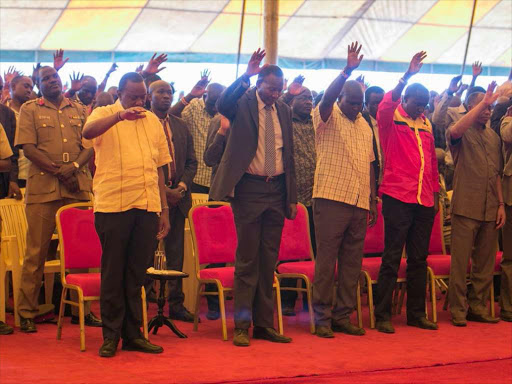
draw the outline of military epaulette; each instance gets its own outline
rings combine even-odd
[[[23,105],[27,105],[32,103],[36,103],[40,98],[35,98],[37,99],[32,99],[25,102]]]

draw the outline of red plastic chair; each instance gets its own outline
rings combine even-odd
[[[198,324],[200,301],[202,295],[218,295],[221,315],[223,340],[227,341],[227,332],[225,308],[225,292],[234,290],[234,267],[230,266],[217,268],[199,269],[204,265],[215,263],[221,263],[234,264],[237,246],[237,236],[232,209],[228,203],[220,202],[209,202],[193,206],[188,215],[194,248],[194,256],[197,276],[199,285],[196,300],[194,324],[194,331],[198,330]],[[278,311],[279,332],[283,334],[280,297],[278,280],[275,279],[274,287],[276,291]],[[218,292],[204,292],[204,286],[209,283],[216,284]]]
[[[312,303],[312,284],[314,280],[315,265],[314,260],[314,256],[311,244],[309,221],[308,212],[305,206],[299,203],[297,206],[297,217],[293,220],[285,220],[281,241],[278,262],[285,262],[278,265],[277,270],[277,277],[279,281],[284,278],[298,279],[297,287],[280,287],[282,291],[286,290],[300,292],[305,292],[307,296],[309,317],[310,317],[310,329],[311,333],[315,333],[315,327]],[[305,281],[306,288],[302,288],[300,281]]]
[[[97,269],[101,267],[101,259],[102,251],[101,244],[94,225],[94,215],[91,203],[77,203],[61,207],[56,214],[56,221],[59,237],[60,249],[62,292],[58,322],[57,339],[61,339],[64,309],[66,304],[79,307],[80,339],[81,351],[85,351],[84,308],[84,302],[100,300],[101,273],[73,273],[72,270]],[[142,286],[142,298],[144,335],[147,339],[147,321],[145,295],[144,289]],[[66,299],[68,290],[76,290],[78,295],[78,302]]]

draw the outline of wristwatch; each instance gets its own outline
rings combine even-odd
[[[77,171],[80,167],[80,165],[76,162],[71,163],[76,167]]]

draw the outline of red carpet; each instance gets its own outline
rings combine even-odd
[[[78,327],[65,322],[62,341],[56,341],[56,326],[49,324],[39,325],[37,334],[26,335],[15,331],[14,335],[0,337],[0,384],[29,384],[79,383],[89,384],[190,383],[314,383],[508,383],[512,382],[512,324],[503,322],[493,325],[471,323],[465,328],[456,328],[450,324],[447,312],[440,312],[440,330],[436,332],[406,327],[404,314],[395,318],[396,334],[389,336],[367,328],[367,336],[357,337],[337,334],[335,339],[320,339],[309,334],[306,312],[295,318],[285,318],[285,333],[294,339],[292,344],[278,345],[254,339],[250,348],[237,348],[221,339],[220,321],[209,321],[204,318],[198,332],[193,332],[190,324],[177,322],[178,327],[188,335],[189,339],[179,339],[167,329],[160,329],[158,335],[150,335],[150,340],[166,348],[162,355],[147,355],[139,353],[119,351],[113,359],[98,358],[97,351],[101,343],[101,329],[86,328],[86,352],[79,352]],[[231,338],[233,326],[232,320],[227,327]],[[12,316],[7,321],[12,324]]]

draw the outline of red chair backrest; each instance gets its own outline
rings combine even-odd
[[[87,209],[69,208],[60,212],[61,236],[60,240],[63,248],[64,259],[60,261],[65,263],[65,268],[101,268],[101,263],[102,247],[94,226],[94,214],[92,209]]]
[[[443,226],[441,214],[441,210],[439,210],[435,217],[431,235],[429,246],[429,254],[443,254],[443,235],[444,237],[443,230]]]
[[[309,227],[308,214],[306,208],[301,204],[297,204],[297,217],[293,220],[285,219],[278,258],[279,261],[292,260],[307,260],[311,259],[311,242],[309,232]]]
[[[366,233],[363,252],[365,254],[379,253],[383,253],[384,249],[384,219],[382,213],[382,203],[380,200],[377,204],[378,216],[376,224],[372,227],[368,227]]]
[[[190,216],[194,228],[199,264],[222,263],[234,263],[237,245],[237,236],[233,213],[230,206],[222,206],[218,207],[206,206],[198,206],[193,209]]]

